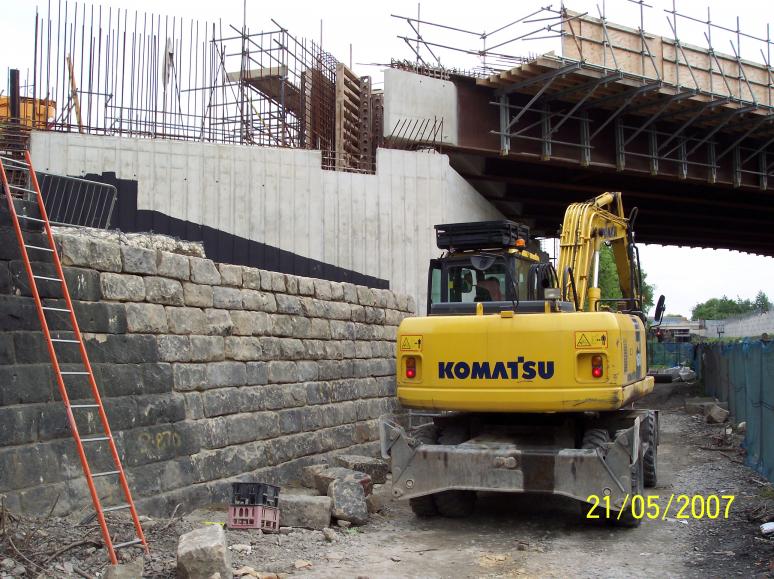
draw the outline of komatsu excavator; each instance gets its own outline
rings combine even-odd
[[[436,225],[436,238],[443,257],[430,261],[427,316],[404,319],[397,333],[397,395],[408,414],[383,417],[380,423],[382,454],[391,461],[393,497],[408,500],[417,516],[467,516],[473,509],[478,491],[553,493],[577,499],[587,516],[607,518],[618,525],[636,526],[641,519],[632,510],[633,498],[657,481],[658,413],[633,407],[633,403],[652,391],[655,383],[646,370],[646,320],[642,304],[642,280],[632,227],[637,209],[625,218],[620,193],[605,193],[590,201],[568,206],[562,227],[557,268],[541,257],[525,226],[508,221]],[[599,255],[603,243],[612,246],[623,298],[603,300],[598,286]],[[663,295],[656,308],[657,322],[664,313]]]

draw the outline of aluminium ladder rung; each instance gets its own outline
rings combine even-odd
[[[34,275],[32,276],[36,279],[40,279],[49,281],[53,281],[57,282],[62,283],[62,279],[38,275]]]
[[[116,544],[113,547],[114,549],[118,549],[133,545],[142,543],[141,539],[137,538],[133,540],[122,543]]]
[[[89,373],[88,372],[78,371],[60,371],[60,374],[65,375],[89,375]]]
[[[53,252],[53,250],[49,248],[45,247],[37,246],[33,245],[25,244],[25,248],[43,251],[49,252]]]
[[[109,512],[121,510],[129,508],[130,504],[122,504],[120,505],[103,508],[103,512]]]
[[[96,473],[92,473],[92,477],[94,478],[108,476],[114,475],[118,475],[119,471],[115,470],[113,471],[107,471]],[[107,510],[109,509],[104,509]]]
[[[51,338],[52,343],[53,342],[68,343],[79,343],[79,341],[77,340],[71,339],[55,338]]]
[[[42,306],[42,310],[55,311],[68,312],[68,314],[71,310],[67,308],[62,308],[50,306]]]
[[[9,162],[20,165],[27,168],[30,168],[30,164],[24,161],[19,160],[9,157],[4,156],[0,156],[0,160],[4,161],[5,162]]]
[[[37,194],[37,192],[33,190],[16,185],[12,185],[10,184],[7,186],[11,189],[14,189],[26,192],[28,193]]]
[[[37,222],[44,223],[44,220],[39,218],[29,216],[25,215],[17,215],[17,218],[21,219],[25,219]]]
[[[102,436],[100,437],[89,437],[81,438],[81,442],[96,442],[101,441],[110,440],[110,437],[106,436]]]
[[[70,408],[99,408],[99,404],[70,404]]]

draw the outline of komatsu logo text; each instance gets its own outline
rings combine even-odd
[[[539,361],[525,360],[522,356],[513,361],[483,362],[438,362],[438,378],[443,379],[474,379],[494,380],[498,379],[531,380],[536,378],[549,379],[554,375],[554,361]]]

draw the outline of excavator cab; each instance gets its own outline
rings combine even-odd
[[[431,315],[475,314],[477,302],[484,303],[486,312],[510,310],[544,309],[545,289],[557,286],[558,280],[553,267],[541,253],[535,242],[529,241],[529,229],[523,225],[504,220],[500,221],[436,225],[437,246],[445,252],[440,259],[431,260],[428,278],[428,294],[427,311]]]

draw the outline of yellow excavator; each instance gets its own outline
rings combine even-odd
[[[637,209],[625,217],[620,193],[604,193],[594,199],[568,206],[560,235],[560,253],[555,269],[525,226],[509,221],[462,223],[435,226],[437,245],[444,253],[429,264],[427,316],[404,319],[397,332],[397,396],[409,413],[381,418],[380,427],[382,454],[391,461],[394,498],[408,499],[417,516],[466,517],[473,509],[478,491],[553,493],[577,499],[585,512],[602,500],[611,522],[634,527],[640,520],[632,510],[632,497],[657,482],[658,413],[634,408],[633,403],[652,391],[655,384],[646,367],[646,319],[642,303],[642,280],[632,226]],[[623,298],[602,300],[599,285],[599,254],[603,243],[612,246]],[[664,299],[662,295],[655,310],[657,323],[663,315]]]

